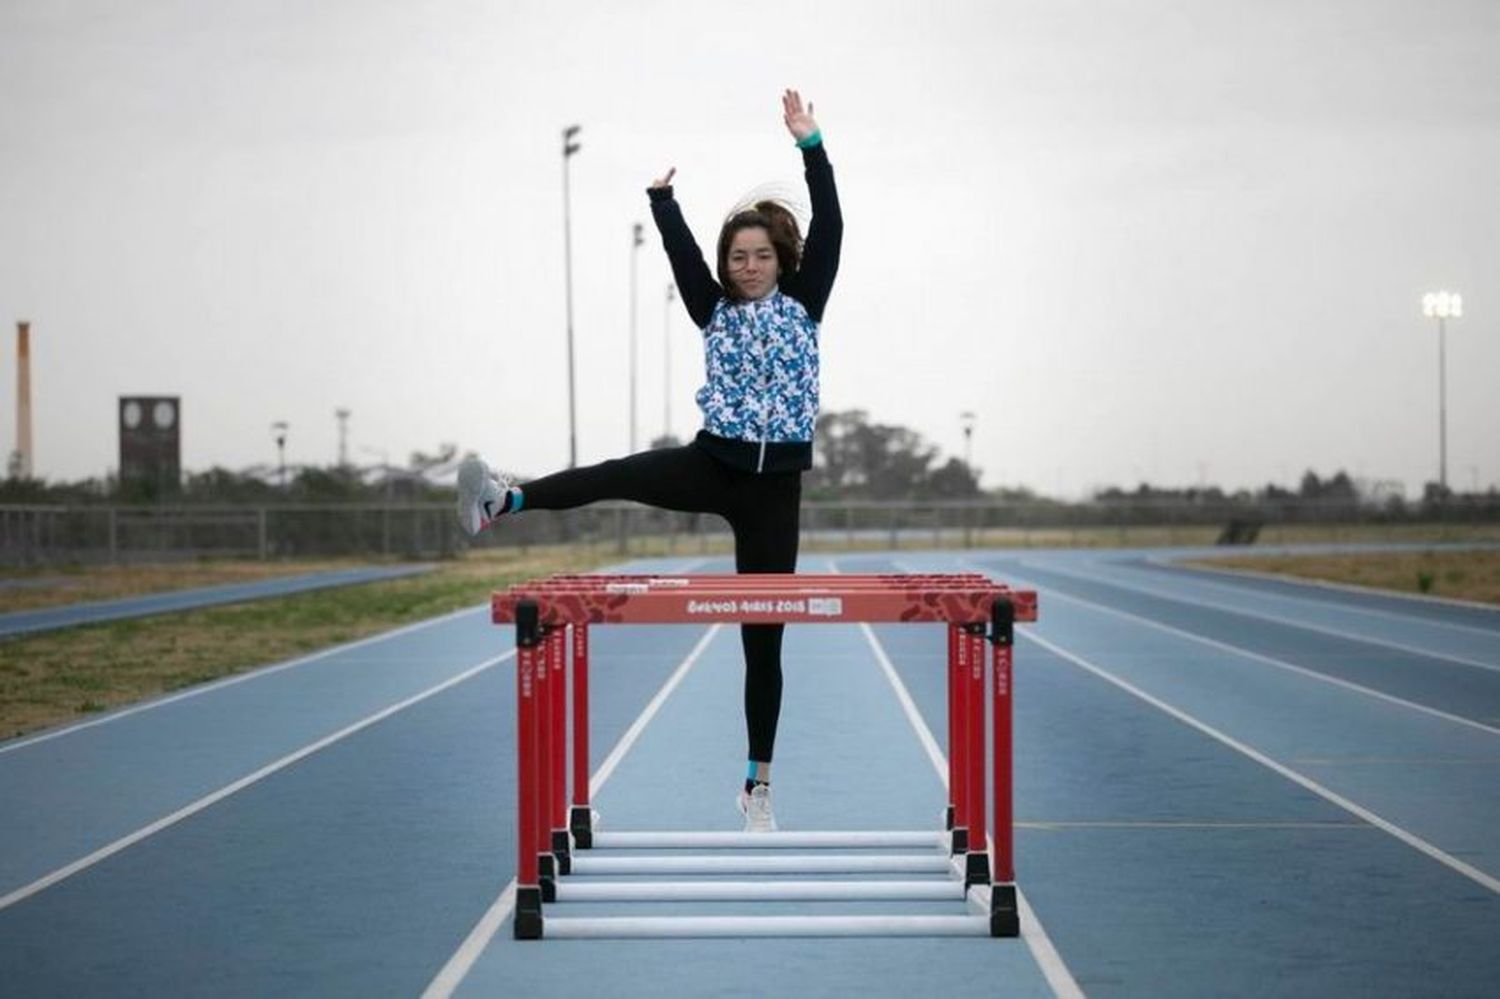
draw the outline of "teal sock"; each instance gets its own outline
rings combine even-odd
[[[524,494],[520,488],[512,486],[508,488],[502,502],[501,513],[513,513],[520,512],[524,504]]]
[[[769,786],[769,765],[750,760],[748,764],[747,775],[744,787],[746,794],[752,793],[756,785]]]

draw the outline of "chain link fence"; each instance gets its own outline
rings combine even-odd
[[[272,558],[347,556],[435,559],[454,557],[471,548],[518,547],[567,543],[595,546],[604,554],[633,555],[732,551],[732,537],[727,523],[717,516],[668,512],[629,503],[602,503],[566,512],[529,510],[472,540],[457,528],[451,503],[424,503],[227,506],[0,505],[0,564],[17,567],[74,562],[169,561],[208,558]],[[1492,502],[1395,514],[1340,504],[1307,503],[1229,507],[1200,504],[807,502],[802,508],[802,543],[805,550],[831,549],[1229,544],[1373,540],[1442,541],[1500,539],[1500,505]]]

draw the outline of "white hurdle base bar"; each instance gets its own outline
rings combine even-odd
[[[821,831],[752,833],[738,832],[644,832],[593,832],[592,849],[852,849],[881,848],[886,849],[929,848],[947,850],[949,834],[924,831]]]
[[[968,872],[972,857],[952,854],[948,830],[796,831],[765,833],[669,831],[593,831],[588,848],[573,851],[567,876],[555,878],[549,900],[562,906],[528,919],[526,937],[551,939],[983,937],[1016,936],[1013,885],[1000,886],[997,897],[988,884],[972,884]],[[576,909],[567,903],[669,903],[884,902],[957,902],[954,914],[702,915],[558,915]]]
[[[581,882],[566,877],[556,884],[556,902],[613,901],[887,901],[891,900],[960,901],[966,898],[966,885],[952,879],[918,881],[709,881],[667,882]]]
[[[656,938],[679,937],[691,938],[804,937],[990,937],[990,922],[986,916],[900,915],[874,916],[831,916],[694,916],[672,917],[546,917],[544,938]]]
[[[636,857],[607,857],[573,856],[571,863],[571,874],[578,875],[749,874],[949,873],[950,861],[945,855],[934,853],[911,855],[759,855],[702,856],[694,855]]]

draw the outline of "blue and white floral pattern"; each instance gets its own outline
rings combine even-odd
[[[800,302],[778,290],[760,301],[734,303],[724,298],[716,306],[704,331],[706,383],[695,395],[707,431],[724,438],[760,442],[811,442],[819,404],[818,325]]]

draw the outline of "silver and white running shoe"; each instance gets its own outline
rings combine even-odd
[[[740,791],[737,798],[737,804],[740,811],[745,817],[744,832],[771,832],[778,831],[772,808],[770,786],[766,784],[757,784],[752,792]]]
[[[458,469],[457,484],[457,515],[461,528],[471,536],[475,536],[488,527],[500,514],[509,483],[491,470],[481,459],[471,456],[462,461]]]

